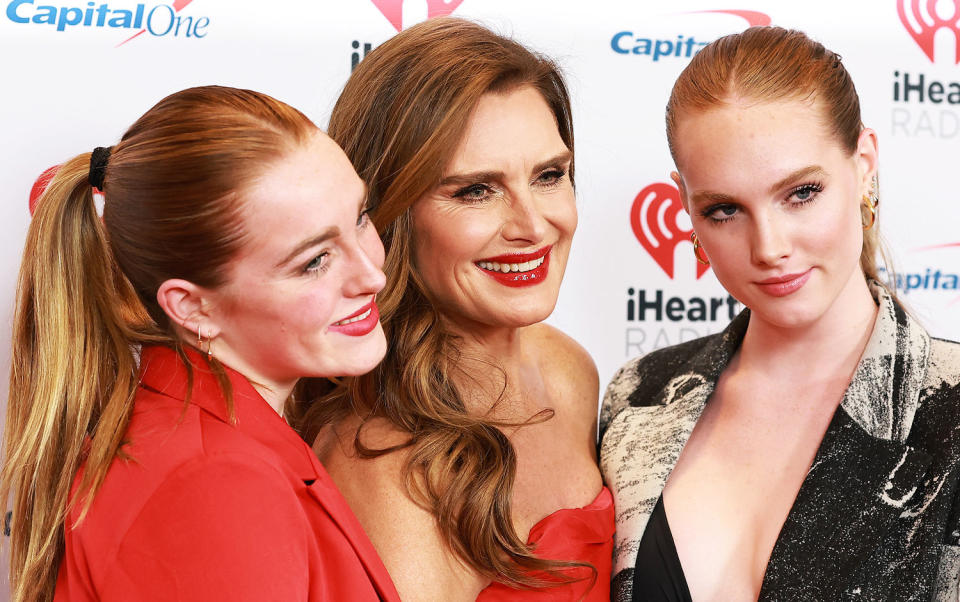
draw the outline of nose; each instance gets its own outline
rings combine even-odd
[[[787,225],[774,212],[757,216],[753,224],[751,247],[751,259],[756,265],[775,266],[789,256],[792,250],[790,237]]]
[[[528,189],[512,196],[511,200],[505,208],[504,222],[501,229],[501,233],[505,239],[536,243],[543,240],[547,232],[548,224],[535,196]]]
[[[372,236],[368,236],[369,240],[359,240],[351,255],[352,261],[344,287],[345,294],[349,296],[361,296],[375,294],[384,288],[387,280],[382,268],[384,261],[384,248],[378,235],[372,231]]]

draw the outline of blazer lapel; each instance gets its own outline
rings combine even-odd
[[[629,390],[628,405],[603,433],[602,450],[603,470],[615,498],[617,532],[615,536],[614,574],[634,567],[639,536],[628,538],[626,534],[642,534],[656,502],[712,392],[719,376],[740,344],[749,319],[749,311],[744,311],[718,336],[714,337],[691,357],[683,348],[674,353],[655,354],[640,364],[636,374],[625,375],[625,388]]]
[[[858,566],[881,542],[895,522],[923,503],[923,481],[932,459],[925,451],[905,444],[917,409],[929,354],[930,338],[881,287],[870,284],[879,307],[874,328],[852,380],[832,420],[776,542],[763,581],[760,599],[828,599],[836,595]]]
[[[837,409],[820,448],[775,544],[763,581],[759,600],[799,599],[828,599],[843,589],[842,584],[853,575],[856,568],[870,552],[878,547],[888,530],[907,508],[911,507],[931,459],[930,455],[899,442],[872,437],[850,418],[842,408]]]
[[[317,480],[307,485],[307,491],[327,513],[356,551],[359,559],[376,590],[381,600],[399,600],[396,590],[379,556],[356,517],[329,475],[321,467]]]

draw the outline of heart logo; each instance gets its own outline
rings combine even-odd
[[[402,24],[403,8],[404,2],[418,2],[426,4],[426,13],[428,19],[436,17],[445,16],[451,14],[464,0],[370,0],[398,32],[415,23]]]
[[[677,224],[677,216],[683,209],[678,188],[667,183],[653,183],[644,188],[635,198],[630,213],[630,223],[635,236],[644,248],[670,278],[674,279],[674,258],[676,246],[683,242],[690,243],[691,230],[681,230]],[[691,260],[697,265],[697,280],[709,269],[709,265],[698,263],[691,253]]]
[[[921,0],[897,0],[897,7],[898,15],[903,26],[926,55],[930,61],[934,63],[934,41],[936,33],[941,29],[945,29],[953,34],[955,41],[955,64],[960,64],[960,27],[957,22],[960,17],[960,0],[951,0],[954,8],[952,15],[948,18],[942,18],[936,11],[937,0],[926,0],[924,10],[921,10]],[[909,2],[909,14],[907,10]]]

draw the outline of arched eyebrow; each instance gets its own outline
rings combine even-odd
[[[796,170],[780,180],[770,187],[769,193],[774,194],[786,187],[798,181],[812,177],[823,177],[827,175],[821,166],[817,165],[811,165],[806,167]]]
[[[479,171],[459,174],[453,174],[440,180],[439,186],[466,185],[479,182],[496,181],[504,179],[505,175],[502,171]],[[573,152],[569,150],[565,150],[551,158],[534,165],[531,173],[537,173],[554,166],[562,165],[571,161],[573,157]]]
[[[827,174],[821,166],[817,165],[811,165],[796,170],[792,172],[772,185],[769,189],[769,194],[773,195],[779,192],[785,188],[799,181],[813,177],[825,177]],[[729,203],[735,201],[735,198],[730,195],[723,193],[708,191],[696,191],[691,196],[691,203],[698,206],[702,204],[711,203]]]
[[[340,229],[336,226],[331,226],[317,235],[301,241],[285,258],[276,265],[277,268],[281,268],[288,264],[301,253],[310,247],[318,245],[328,240],[336,237],[340,235]]]

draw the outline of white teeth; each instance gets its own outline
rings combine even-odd
[[[484,261],[477,264],[481,268],[489,271],[505,273],[514,272],[527,272],[537,268],[543,264],[545,258],[541,257],[536,259],[521,263],[508,263],[488,262]]]
[[[366,319],[372,313],[372,308],[359,315],[353,318],[348,319],[335,323],[335,325],[345,325]]]

